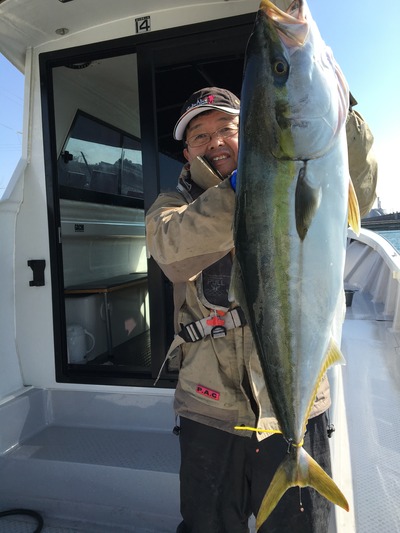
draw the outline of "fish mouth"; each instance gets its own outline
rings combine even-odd
[[[286,12],[277,7],[271,0],[262,0],[259,7],[260,11],[266,14],[268,18],[272,21],[282,40],[288,48],[303,46],[307,39],[309,32],[309,27],[305,12],[305,6],[303,0],[294,0]]]
[[[323,85],[317,100],[311,100],[308,91],[296,91],[293,98],[289,101],[285,98],[281,100],[277,99],[275,103],[276,109],[275,119],[280,131],[280,142],[270,151],[276,159],[294,161],[315,159],[321,157],[330,150],[337,137],[338,127],[343,121],[343,116],[346,116],[346,95],[343,96],[339,112],[332,106],[331,89]],[[309,51],[314,45],[312,17],[304,0],[294,0],[286,11],[281,10],[270,0],[261,0],[258,16],[258,22],[264,29],[264,33],[278,47],[282,44],[281,53],[288,62],[289,72],[298,53],[304,53],[304,57],[310,56],[309,66],[303,65],[302,70],[305,80],[306,87],[312,74],[314,84],[319,84],[321,76],[319,68],[314,68],[315,64],[325,65],[323,71],[330,70],[334,60],[329,51],[318,52],[317,57]],[[285,82],[289,84],[290,72],[288,78]]]

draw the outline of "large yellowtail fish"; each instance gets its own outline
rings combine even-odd
[[[332,323],[343,296],[343,277],[348,219],[357,232],[359,227],[358,205],[349,176],[345,127],[349,98],[347,84],[330,51],[323,41],[304,0],[295,0],[285,13],[268,0],[262,0],[247,50],[241,102],[237,200],[235,223],[236,262],[234,272],[233,293],[243,308],[252,331],[270,398],[283,436],[289,444],[288,453],[268,488],[257,517],[257,528],[262,525],[287,489],[294,486],[314,488],[331,501],[347,510],[349,504],[334,482],[302,447],[307,422],[319,383],[329,366],[343,360],[340,351],[331,337]]]

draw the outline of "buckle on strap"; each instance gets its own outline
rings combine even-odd
[[[181,329],[178,334],[185,342],[196,342],[209,335],[213,336],[215,338],[225,336],[227,330],[246,325],[246,320],[243,311],[239,306],[229,311],[224,314],[220,311],[215,310],[210,316],[197,321],[192,322],[186,325],[181,324]]]
[[[205,335],[203,331],[198,328],[203,326],[201,326],[201,321],[198,321],[189,323],[185,326],[181,323],[181,330],[177,334],[182,337],[185,342],[195,342],[205,337]]]

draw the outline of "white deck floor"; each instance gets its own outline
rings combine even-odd
[[[347,363],[341,370],[345,404],[345,414],[339,410],[332,411],[336,428],[331,442],[345,456],[348,451],[350,471],[341,471],[339,477],[352,480],[352,494],[346,494],[351,488],[342,486],[340,479],[335,479],[353,505],[350,515],[339,513],[337,533],[375,533],[400,532],[400,336],[391,331],[391,322],[384,321],[379,308],[373,304],[368,296],[360,292],[355,294],[352,307],[348,308],[343,332],[342,347]],[[22,474],[24,459],[34,457],[40,469],[52,464],[62,468],[60,483],[68,483],[70,471],[82,472],[101,464],[109,469],[110,495],[105,505],[108,513],[118,513],[119,494],[111,486],[119,478],[123,484],[121,490],[132,490],[135,485],[130,479],[134,475],[140,485],[141,473],[153,470],[159,493],[163,490],[172,503],[177,497],[178,486],[177,475],[179,460],[177,438],[170,434],[161,434],[155,439],[149,434],[112,430],[49,426],[12,452],[10,457]],[[170,509],[168,520],[159,522],[160,526],[145,526],[146,520],[138,527],[133,521],[131,525],[111,528],[98,522],[82,524],[77,521],[53,519],[44,512],[45,526],[42,533],[74,533],[173,532],[179,520],[178,505],[175,501]],[[31,533],[34,529],[33,521],[28,518],[0,518],[0,533]],[[135,496],[141,495],[144,501],[152,495],[136,486]],[[11,489],[18,492],[18,483],[22,488],[26,481],[20,478]],[[35,508],[40,509],[40,483],[35,490],[38,504]],[[93,469],[93,486],[100,480]],[[74,447],[77,442],[84,440],[84,446]],[[42,499],[44,511],[49,500]],[[0,510],[11,507],[0,504]],[[71,486],[71,490],[79,490],[79,486]]]
[[[350,455],[353,483],[356,531],[360,533],[389,532],[400,532],[400,334],[391,331],[391,322],[384,321],[380,311],[363,293],[356,293],[352,307],[347,309],[347,319],[344,325],[342,347],[347,363],[342,371],[350,447]]]

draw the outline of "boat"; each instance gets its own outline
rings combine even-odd
[[[385,231],[390,230],[398,231],[400,228],[400,212],[395,212],[393,213],[385,214],[381,214],[373,216],[369,216],[362,220],[362,227],[376,231],[380,231],[381,230]]]
[[[182,163],[182,146],[171,138],[172,128],[187,95],[202,86],[220,85],[240,94],[244,50],[259,2],[251,0],[117,0],[0,0],[0,50],[25,76],[24,117],[22,156],[0,199],[0,480],[0,532],[40,531],[49,532],[174,532],[179,522],[179,449],[172,403],[177,374],[165,368],[155,383],[173,335],[171,285],[146,253],[144,214],[159,192],[175,187]],[[329,371],[334,401],[330,416],[336,430],[331,439],[335,480],[349,499],[351,512],[336,510],[332,518],[331,533],[394,531],[400,524],[397,497],[399,482],[399,407],[400,255],[378,234],[363,228],[359,236],[349,232],[344,287],[348,301],[341,345],[348,364]]]

